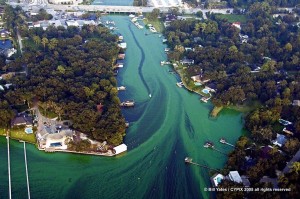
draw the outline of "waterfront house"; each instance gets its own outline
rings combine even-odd
[[[121,60],[125,59],[125,54],[124,53],[120,53],[119,55],[118,53],[118,59],[123,59]]]
[[[278,146],[281,147],[285,144],[287,140],[286,138],[287,137],[281,134],[277,134],[277,135],[276,139],[272,141],[273,144]]]
[[[72,130],[68,129],[58,130],[53,128],[55,127],[51,126],[46,126],[46,125],[37,133],[36,138],[37,136],[38,145],[40,149],[63,149],[63,150],[67,149],[66,139],[73,139],[74,132]]]
[[[181,60],[180,61],[180,62],[183,66],[185,64],[190,65],[194,64],[194,60],[192,59],[183,58],[185,59]]]
[[[236,22],[232,23],[232,26],[238,28],[240,31],[241,29],[241,23],[239,22]]]
[[[218,174],[213,175],[210,179],[213,186],[216,187],[218,186],[225,177],[221,174],[217,173]]]
[[[230,171],[228,175],[228,176],[230,180],[235,182],[238,183],[242,183],[243,182],[241,177],[238,171]]]
[[[127,43],[123,42],[121,43],[119,43],[118,46],[123,49],[126,49],[127,47]]]
[[[195,82],[201,82],[201,76],[199,75],[195,75],[197,76],[192,76],[191,79]]]
[[[124,65],[124,60],[117,60],[116,65],[116,67],[122,68]]]
[[[32,117],[27,115],[28,114],[21,114],[23,115],[19,115],[14,118],[11,122],[11,126],[12,128],[17,126],[21,126],[32,127],[33,123]]]
[[[117,155],[126,151],[127,151],[127,145],[123,144],[120,145],[113,148],[113,152],[116,156]]]
[[[300,106],[300,100],[293,100],[293,101],[292,105],[295,106]]]

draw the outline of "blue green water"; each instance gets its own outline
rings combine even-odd
[[[202,147],[205,141],[210,140],[215,143],[215,147],[226,153],[232,150],[231,146],[223,145],[218,142],[221,137],[225,137],[230,143],[234,143],[242,132],[242,122],[240,113],[229,110],[224,110],[217,119],[210,119],[208,115],[213,105],[200,103],[199,96],[175,85],[179,77],[169,73],[169,68],[160,66],[160,61],[167,59],[164,50],[165,46],[158,34],[145,35],[145,30],[139,30],[132,24],[127,16],[110,16],[108,20],[114,20],[124,38],[127,43],[125,66],[119,71],[118,84],[126,86],[126,91],[119,92],[120,100],[133,99],[137,102],[134,108],[122,110],[126,120],[130,121],[131,125],[125,138],[125,142],[128,146],[129,151],[117,157],[101,157],[60,153],[46,153],[38,151],[33,145],[27,145],[27,154],[31,194],[32,198],[54,199],[59,198],[85,199],[98,198],[126,198],[131,199],[138,198],[174,198],[210,198],[209,193],[202,190],[210,185],[209,180],[209,172],[205,169],[192,165],[184,164],[184,158],[188,156],[198,163],[207,165],[213,168],[222,168],[226,160],[226,155]],[[23,150],[23,145],[15,141],[11,141],[11,148],[12,188],[13,198],[26,198],[26,181]],[[6,141],[4,137],[0,137],[0,198],[8,198]],[[152,98],[148,97],[151,92]]]

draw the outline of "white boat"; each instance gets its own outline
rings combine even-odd
[[[152,96],[150,93],[149,95],[150,99]]]

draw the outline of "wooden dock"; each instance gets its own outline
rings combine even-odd
[[[229,143],[223,138],[221,138],[220,141],[220,143],[225,144],[231,146],[235,148],[235,146]]]
[[[27,161],[26,148],[26,144],[23,140],[24,148],[24,153],[25,165],[26,175],[27,185],[28,199],[30,199],[30,192],[29,181],[28,170]]]
[[[8,163],[8,176],[9,180],[8,178],[9,182],[9,199],[13,198],[12,197],[11,190],[11,177],[10,162],[10,147],[9,138],[9,134],[7,131],[7,137],[6,135],[7,143],[7,147]]]
[[[213,170],[219,172],[221,172],[217,169],[214,169],[209,167],[205,165],[203,165],[193,162],[191,158],[187,157],[185,159],[185,163],[190,164],[191,164],[204,168],[211,170]]]

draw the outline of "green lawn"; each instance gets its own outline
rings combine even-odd
[[[33,127],[34,133],[30,134],[26,134],[24,130],[24,126],[23,128],[14,128],[10,130],[10,137],[13,139],[21,140],[32,143],[36,143],[35,132],[36,131]]]
[[[150,20],[147,18],[147,14],[146,13],[146,18],[144,19],[144,23],[147,24],[152,24],[157,31],[157,32],[162,33],[163,29],[164,31],[164,26],[162,22],[160,22],[162,21],[158,19],[154,20]]]
[[[245,15],[229,14],[215,14],[217,18],[226,19],[229,21],[227,22],[239,22],[243,23],[247,22],[247,16]]]

